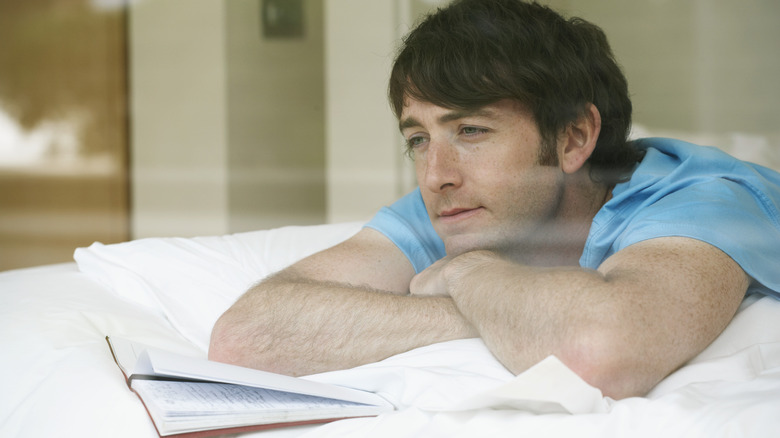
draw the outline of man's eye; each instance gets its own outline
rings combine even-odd
[[[419,136],[415,136],[417,137],[412,137],[408,139],[407,140],[407,147],[410,148],[415,148],[425,143],[426,139],[425,137]]]
[[[469,135],[473,135],[480,134],[487,132],[487,130],[488,129],[469,126],[465,127],[464,126],[461,130],[463,134]]]

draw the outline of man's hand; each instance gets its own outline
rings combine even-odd
[[[448,256],[436,262],[423,271],[414,276],[410,284],[410,294],[414,296],[451,296],[451,292],[458,284],[463,276],[468,274],[474,269],[494,263],[501,259],[499,255],[493,252],[485,250],[478,250],[455,256]]]
[[[449,290],[446,278],[444,272],[452,257],[446,257],[436,262],[418,274],[413,277],[409,286],[410,294],[414,296],[449,296]]]

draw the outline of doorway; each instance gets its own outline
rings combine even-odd
[[[119,2],[35,0],[19,2],[0,1],[0,270],[71,261],[74,249],[97,241],[112,243],[127,240],[129,227],[126,23],[126,12]]]

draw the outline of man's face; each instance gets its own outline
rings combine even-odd
[[[544,225],[557,215],[563,188],[563,172],[557,167],[539,165],[538,158],[542,140],[530,112],[514,101],[504,100],[473,111],[450,110],[430,103],[407,99],[400,121],[400,127],[415,159],[416,173],[425,205],[435,230],[443,240],[448,255],[455,255],[472,250],[487,249],[510,253],[520,251],[544,232]]]

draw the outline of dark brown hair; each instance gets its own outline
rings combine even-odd
[[[625,77],[615,60],[605,35],[600,28],[580,18],[566,19],[546,6],[515,0],[459,0],[428,16],[405,37],[392,69],[388,92],[391,105],[397,117],[401,116],[405,98],[409,97],[453,109],[475,109],[507,98],[519,101],[532,112],[547,152],[546,164],[555,164],[556,156],[554,148],[559,134],[585,113],[586,105],[591,102],[598,108],[602,121],[601,131],[595,150],[589,159],[593,179],[608,182],[624,179],[642,155],[626,140],[631,122],[632,107]]]

